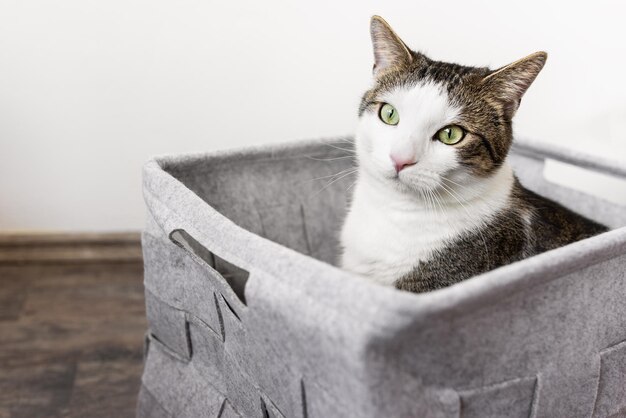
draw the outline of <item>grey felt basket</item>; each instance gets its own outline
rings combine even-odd
[[[149,217],[143,237],[148,325],[145,366],[137,412],[138,417],[327,417],[593,417],[626,416],[626,208],[546,181],[542,173],[546,157],[626,178],[624,166],[527,141],[518,141],[509,158],[523,184],[609,226],[609,232],[486,273],[450,287],[425,294],[413,294],[377,285],[336,268],[337,238],[346,209],[350,175],[329,184],[329,176],[351,166],[342,140],[329,140],[189,156],[156,158],[144,167],[144,191]]]

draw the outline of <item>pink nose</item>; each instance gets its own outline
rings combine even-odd
[[[412,158],[401,157],[397,156],[391,155],[391,160],[393,161],[396,172],[398,173],[405,168],[416,164],[416,161],[414,157]]]

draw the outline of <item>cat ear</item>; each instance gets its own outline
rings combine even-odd
[[[402,67],[407,66],[411,63],[413,58],[409,49],[406,45],[391,28],[387,22],[379,16],[373,16],[371,20],[370,30],[373,46],[375,62],[373,69],[374,75],[378,76],[388,69],[395,67]]]
[[[542,51],[536,52],[510,64],[499,69],[493,71],[482,80],[483,86],[498,100],[502,102],[511,117],[515,113],[523,95],[535,79],[545,64],[547,57],[547,53]]]

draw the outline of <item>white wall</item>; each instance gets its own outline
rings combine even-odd
[[[0,230],[102,230],[139,229],[144,221],[139,169],[149,156],[351,133],[360,96],[370,81],[371,55],[368,27],[371,14],[382,14],[409,45],[438,59],[458,61],[465,64],[499,66],[542,48],[550,53],[547,66],[527,95],[516,118],[516,132],[626,160],[626,57],[624,11],[618,2],[597,1],[584,3],[536,1],[511,2],[427,1],[422,2],[322,1],[309,2],[249,1],[187,1],[1,0],[0,5]],[[603,190],[626,200],[626,186],[621,191]]]

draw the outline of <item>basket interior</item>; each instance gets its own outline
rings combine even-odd
[[[338,262],[340,229],[347,210],[352,187],[356,179],[354,171],[352,144],[345,139],[332,142],[320,142],[312,146],[288,147],[281,151],[237,153],[193,159],[180,163],[163,164],[165,169],[219,212],[243,228],[297,251],[334,265]],[[509,161],[523,185],[540,194],[555,200],[588,217],[613,228],[626,225],[626,210],[618,205],[547,181],[543,175],[544,159],[539,156],[530,156],[513,152],[509,155]]]

